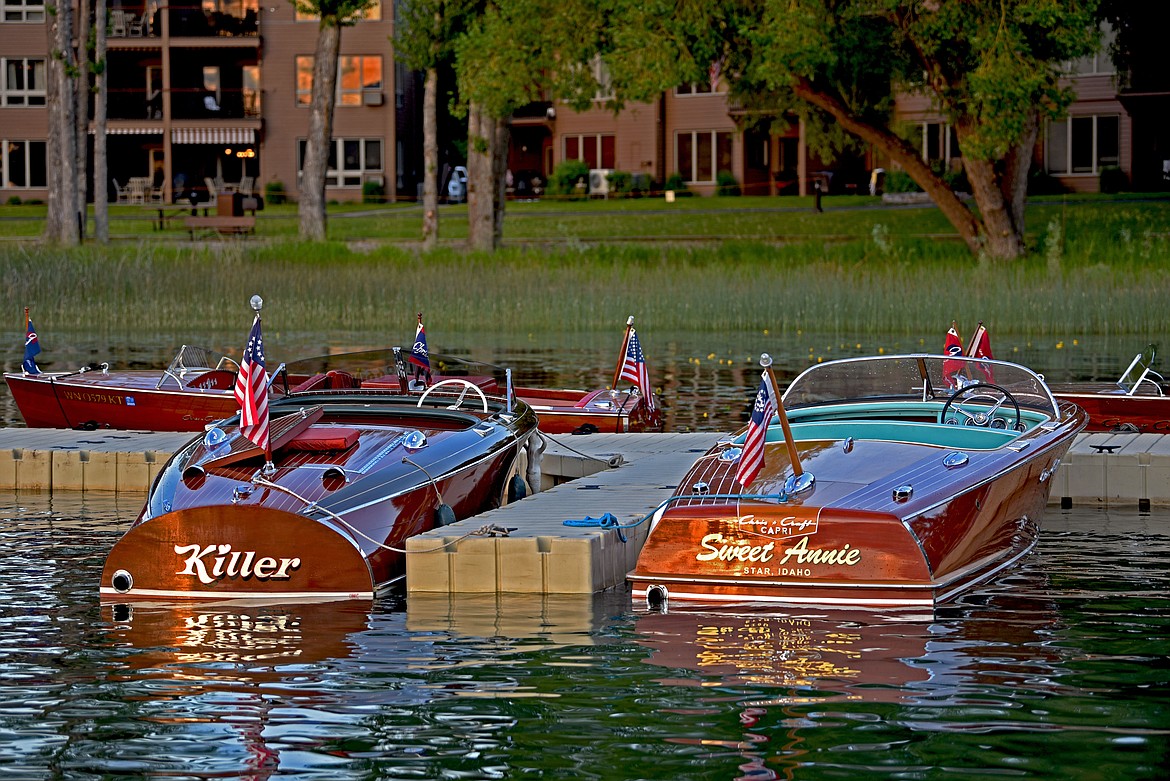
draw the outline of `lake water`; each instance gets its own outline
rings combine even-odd
[[[1049,509],[1038,548],[1014,573],[929,616],[901,618],[866,613],[744,610],[645,612],[623,591],[590,597],[409,599],[319,606],[215,606],[166,610],[101,608],[96,597],[103,556],[139,509],[141,496],[89,494],[0,494],[0,777],[7,779],[644,779],[1163,779],[1170,759],[1170,510]]]
[[[654,386],[660,390],[668,431],[733,431],[746,423],[760,375],[759,355],[767,351],[774,359],[778,382],[783,386],[814,362],[858,355],[942,351],[946,326],[936,334],[876,336],[858,340],[825,333],[661,333],[639,328],[639,335]],[[428,330],[430,351],[512,368],[516,383],[552,388],[598,388],[611,384],[622,341],[621,318],[617,329],[599,334],[452,334]],[[39,364],[43,371],[70,371],[107,362],[112,368],[159,369],[166,367],[184,342],[239,357],[246,334],[203,333],[174,336],[107,333],[42,334]],[[1137,337],[1097,337],[1039,340],[992,335],[995,356],[1027,365],[1054,382],[1118,378],[1136,353],[1144,349],[1148,341]],[[385,335],[362,333],[315,334],[265,331],[270,370],[281,362],[330,353],[386,347]],[[19,426],[24,423],[5,385],[0,387],[0,425]],[[4,357],[4,371],[20,371],[24,341],[14,339]]]

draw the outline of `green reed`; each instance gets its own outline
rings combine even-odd
[[[1009,264],[974,259],[931,209],[875,209],[870,198],[843,198],[835,203],[862,207],[825,211],[775,208],[776,199],[691,199],[674,212],[651,200],[618,204],[510,204],[505,248],[491,255],[466,251],[450,240],[435,252],[422,254],[413,243],[370,239],[382,223],[414,225],[401,209],[388,216],[331,218],[330,233],[354,233],[350,239],[307,245],[292,238],[203,242],[143,240],[64,251],[16,241],[0,246],[0,275],[4,288],[0,325],[11,333],[22,329],[23,306],[30,306],[40,329],[175,333],[240,328],[248,319],[247,300],[254,291],[265,297],[265,321],[286,329],[379,332],[398,338],[417,310],[451,332],[587,332],[608,328],[628,314],[659,331],[814,331],[861,335],[932,333],[956,320],[967,327],[981,319],[998,332],[1066,338],[1082,334],[1129,334],[1157,340],[1167,331],[1166,303],[1170,298],[1170,200],[1036,200],[1029,209],[1029,238],[1035,252]]]

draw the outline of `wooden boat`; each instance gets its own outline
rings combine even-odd
[[[452,377],[418,392],[406,389],[405,367],[401,363],[357,375],[336,372],[307,380],[269,400],[270,453],[257,446],[240,431],[239,418],[217,422],[178,451],[161,470],[138,518],[108,554],[100,583],[101,601],[258,598],[289,600],[367,599],[403,578],[406,538],[457,519],[467,518],[524,495],[538,455],[536,415],[516,398],[490,395],[472,382]]]
[[[27,426],[89,430],[104,429],[163,431],[201,431],[207,424],[236,415],[239,409],[232,392],[239,366],[233,359],[208,349],[184,345],[164,370],[111,370],[108,364],[69,372],[8,373],[4,376]],[[591,390],[551,389],[529,386],[515,386],[512,392],[536,412],[544,433],[615,433],[662,430],[663,412],[654,403],[652,392],[632,381],[625,389],[619,388],[631,338],[636,341],[630,322],[612,387]],[[290,362],[272,375],[282,374],[284,381],[271,387],[274,398],[297,386],[326,388],[353,373],[353,364],[385,366],[390,349],[305,358]],[[432,383],[452,377],[471,377],[486,394],[504,395],[501,368],[465,361],[453,356],[431,355],[438,372],[429,378]],[[416,391],[427,387],[424,382],[411,384]]]
[[[200,431],[210,422],[232,416],[238,409],[232,390],[239,367],[235,360],[205,348],[183,345],[165,370],[111,370],[106,362],[93,369],[86,367],[75,371],[32,374],[15,372],[4,375],[18,409],[28,427],[94,430],[99,428],[162,431]]]
[[[654,606],[672,600],[773,602],[824,607],[926,608],[949,600],[1011,566],[1033,547],[1056,469],[1088,417],[1077,405],[1056,401],[1041,378],[1025,367],[998,361],[949,356],[909,355],[840,360],[814,366],[794,379],[775,415],[719,443],[698,459],[680,483],[683,488],[656,512],[631,580],[634,594]],[[764,458],[757,475],[748,478],[740,470],[758,454]],[[766,370],[764,386],[775,388]]]
[[[577,434],[661,431],[664,424],[661,408],[656,404],[641,346],[630,316],[627,320],[626,329],[611,385],[606,388],[591,390],[554,390],[520,386],[515,392],[537,412],[541,430],[547,433],[570,433]],[[623,380],[630,384],[626,389],[618,389]]]
[[[1155,357],[1155,349],[1152,344],[1145,352],[1137,354],[1115,383],[1093,382],[1053,383],[1050,388],[1057,399],[1070,401],[1085,409],[1089,416],[1088,432],[1124,431],[1146,433],[1170,433],[1170,388],[1163,377],[1151,368]]]

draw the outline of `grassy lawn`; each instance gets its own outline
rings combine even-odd
[[[934,207],[895,207],[866,196],[825,197],[821,215],[813,212],[811,198],[683,198],[669,205],[663,199],[509,202],[502,250],[491,254],[465,252],[466,207],[441,206],[441,248],[426,255],[417,250],[422,211],[414,204],[330,206],[328,243],[304,244],[296,240],[296,205],[269,206],[259,213],[255,238],[190,242],[180,220],[164,231],[154,230],[150,213],[139,206],[111,206],[111,244],[66,251],[39,245],[44,206],[0,206],[0,268],[5,286],[1,328],[20,331],[24,306],[32,306],[39,325],[51,311],[55,329],[111,328],[182,332],[221,316],[232,327],[253,291],[298,319],[304,328],[399,332],[418,309],[455,331],[592,331],[630,313],[662,330],[692,331],[805,329],[853,334],[902,334],[942,330],[952,321],[994,323],[997,332],[1074,338],[1077,334],[1129,334],[1158,341],[1167,331],[1166,305],[1170,292],[1170,196],[1039,196],[1028,203],[1030,257],[1009,264],[975,260]]]

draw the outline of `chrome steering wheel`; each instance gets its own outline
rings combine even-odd
[[[482,403],[482,410],[485,414],[489,411],[487,398],[481,388],[471,382],[457,378],[448,378],[436,383],[425,390],[420,397],[415,407],[421,407],[429,395],[435,390],[441,387],[451,385],[464,387],[456,401],[447,408],[451,409],[457,409],[462,403],[469,389],[475,391],[479,396]]]
[[[1015,399],[1005,388],[989,383],[975,383],[964,387],[954,393],[947,401],[940,412],[938,422],[943,424],[987,427],[997,429],[1008,429],[1008,420],[1004,417],[997,417],[996,413],[1006,402],[1010,402],[1014,409],[1015,415],[1013,430],[1019,431],[1023,430],[1019,405]],[[964,405],[974,404],[978,399],[980,409],[969,410]],[[953,406],[956,415],[947,415]],[[983,405],[989,408],[983,410]]]

